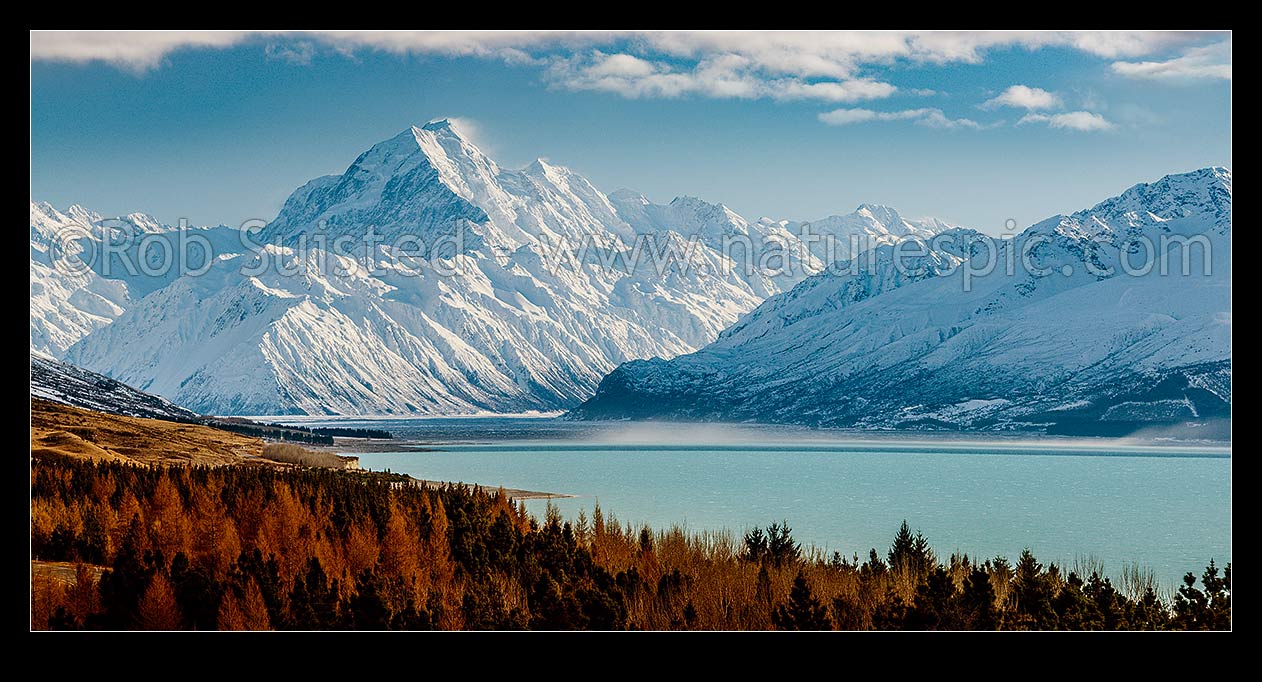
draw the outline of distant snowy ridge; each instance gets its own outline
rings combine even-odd
[[[677,356],[701,348],[769,296],[788,290],[834,258],[849,258],[852,243],[885,244],[907,236],[927,237],[949,227],[937,221],[908,221],[887,207],[863,205],[855,213],[808,223],[765,219],[750,222],[725,207],[685,196],[661,206],[627,190],[607,195],[572,170],[540,160],[520,170],[502,169],[446,120],[409,129],[365,151],[340,175],[320,177],[294,191],[276,218],[253,238],[272,245],[253,253],[239,245],[239,236],[210,229],[219,256],[207,273],[197,277],[107,278],[94,270],[73,281],[36,263],[36,205],[32,204],[32,346],[206,414],[456,414],[564,410],[588,399],[606,373],[629,359]],[[657,268],[631,257],[646,240],[691,254],[686,267]],[[359,247],[339,254],[305,248],[318,238],[345,238]],[[390,245],[401,236],[417,237],[430,251],[412,255]],[[775,271],[751,266],[774,248],[784,265]],[[572,260],[557,260],[556,244],[581,246]],[[833,248],[802,238],[806,233],[831,236]],[[261,258],[273,266],[261,273],[242,272]],[[370,245],[365,235],[369,225],[386,243]]]
[[[157,396],[145,393],[112,379],[33,352],[31,359],[31,396],[86,409],[127,416],[180,421],[196,420],[198,415]]]
[[[580,419],[669,419],[778,422],[876,428],[973,428],[1006,429],[1073,428],[1083,432],[1109,432],[1110,427],[1230,417],[1231,387],[1231,172],[1224,168],[1208,168],[1136,186],[1091,208],[1040,222],[1010,240],[990,240],[974,233],[965,252],[940,237],[930,240],[911,277],[891,266],[889,247],[878,247],[873,266],[819,274],[766,301],[702,350],[670,359],[634,361],[621,365],[602,381],[594,397],[568,415]],[[1031,268],[998,269],[968,281],[970,271],[981,271],[974,248],[1005,260],[1028,252]],[[1169,250],[1170,271],[1141,269],[1144,243]],[[1189,244],[1188,272],[1182,270],[1181,244]]]

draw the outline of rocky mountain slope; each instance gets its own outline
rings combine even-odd
[[[159,397],[139,391],[127,385],[109,378],[42,355],[32,354],[30,372],[31,396],[71,406],[118,415],[185,422],[197,419],[198,415]]]

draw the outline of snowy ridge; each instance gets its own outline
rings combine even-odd
[[[1137,423],[1230,417],[1231,332],[1231,174],[1227,169],[1209,168],[1137,186],[1088,210],[1042,221],[1010,240],[990,241],[975,234],[964,251],[934,238],[927,253],[911,264],[927,266],[921,276],[909,277],[890,269],[882,246],[872,266],[842,273],[824,272],[767,301],[701,351],[669,360],[634,361],[620,366],[603,381],[592,399],[570,413],[572,418],[650,418],[789,422],[831,426],[1023,429],[1116,422]],[[1195,237],[1201,240],[1185,274],[1174,246],[1169,247],[1171,270],[1125,271],[1122,258],[1133,258],[1135,238]],[[968,279],[976,260],[996,253],[1002,261],[1028,252],[1031,268],[999,269]]]

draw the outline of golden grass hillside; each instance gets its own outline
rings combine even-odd
[[[170,464],[225,465],[258,461],[264,445],[260,439],[237,434],[201,425],[179,423],[152,419],[128,417],[96,412],[33,398],[31,402],[31,453],[60,454],[88,459]]]

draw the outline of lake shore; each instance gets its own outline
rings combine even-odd
[[[378,439],[343,437],[335,436],[333,445],[317,444],[303,444],[307,449],[340,454],[378,453],[389,452],[431,452],[440,449],[417,441],[402,439]]]
[[[516,500],[564,499],[573,499],[577,496],[567,494],[526,490],[520,489],[491,486],[473,483],[436,481],[416,478],[410,475],[407,477],[422,487],[431,488],[440,488],[446,486],[460,486],[470,489],[480,489],[486,491],[502,490],[510,498]]]

